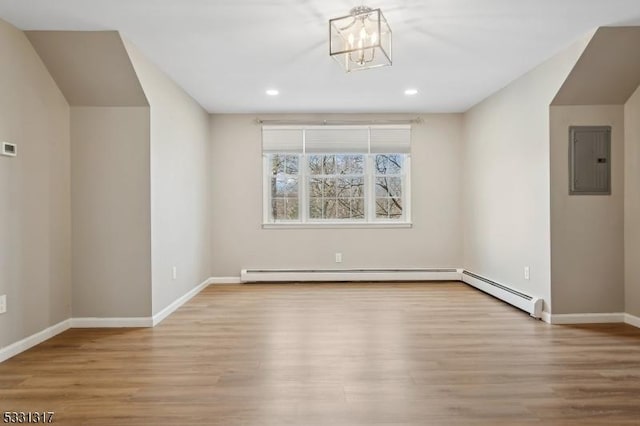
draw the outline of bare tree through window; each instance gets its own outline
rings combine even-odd
[[[305,217],[312,221],[364,221],[369,216],[378,220],[397,220],[403,218],[403,166],[404,154],[348,154],[338,153],[316,154],[292,154],[282,153],[268,155],[270,170],[269,179],[270,191],[269,204],[270,214],[273,221],[301,221],[301,208],[306,209]],[[374,210],[367,214],[367,204],[371,206]],[[373,189],[367,190],[368,185],[373,185]]]
[[[271,213],[274,220],[295,220],[299,218],[299,155],[275,154],[271,156],[271,176],[270,180],[271,192]]]
[[[394,219],[402,216],[402,156],[395,154],[377,154],[374,159],[375,167],[375,193],[376,217]]]
[[[309,219],[358,220],[363,220],[365,216],[364,187],[365,181],[365,154],[323,154],[321,155],[309,155],[308,160],[310,176],[308,184],[309,202]]]

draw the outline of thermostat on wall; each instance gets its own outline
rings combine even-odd
[[[10,143],[6,142],[2,142],[2,150],[0,154],[7,156],[11,156],[15,157],[17,154],[17,148],[15,144]]]

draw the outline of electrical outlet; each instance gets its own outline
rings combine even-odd
[[[338,263],[342,263],[342,253],[335,253],[335,262]]]
[[[172,279],[175,280],[177,279],[177,267],[175,266],[173,266],[172,271]]]
[[[524,269],[524,278],[525,280],[529,280],[530,278],[530,268],[527,266],[525,266]]]
[[[16,145],[11,143],[5,142],[1,142],[1,148],[0,155],[8,156],[13,157],[17,156],[17,149]]]
[[[5,295],[0,295],[0,314],[5,313],[6,313],[7,309],[7,296]]]

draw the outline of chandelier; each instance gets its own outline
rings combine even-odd
[[[392,65],[391,46],[392,32],[380,9],[374,9],[364,6],[352,8],[349,15],[329,20],[330,40],[330,56],[337,60],[341,67],[347,72]]]

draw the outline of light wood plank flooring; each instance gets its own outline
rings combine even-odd
[[[68,331],[0,365],[0,411],[55,411],[55,424],[86,425],[178,425],[201,424],[238,425],[556,425],[640,425],[640,330],[627,325],[550,326],[461,283],[301,284],[210,286],[154,329],[76,329]]]

